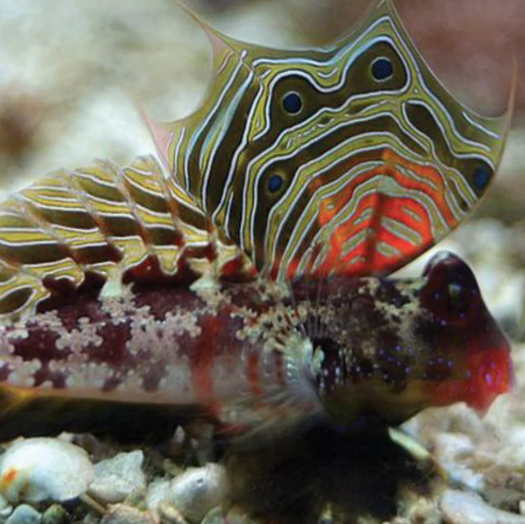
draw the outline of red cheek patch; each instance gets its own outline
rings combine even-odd
[[[501,349],[487,350],[472,352],[466,355],[464,378],[460,378],[429,387],[430,397],[430,405],[435,406],[442,406],[457,402],[464,402],[474,409],[483,413],[487,411],[491,404],[499,395],[508,392],[512,387],[514,374],[508,346],[505,342],[505,347]]]

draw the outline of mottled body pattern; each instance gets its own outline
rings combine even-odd
[[[55,172],[7,199],[0,208],[0,390],[18,400],[42,396],[201,406],[221,423],[249,429],[287,420],[291,425],[321,416],[347,424],[360,412],[373,411],[392,423],[402,421],[424,407],[462,400],[483,408],[510,385],[511,372],[507,342],[483,304],[473,275],[465,264],[450,254],[432,263],[422,277],[409,282],[384,279],[451,231],[484,195],[501,158],[509,118],[491,119],[475,114],[452,97],[430,72],[402,27],[390,1],[381,0],[360,28],[331,47],[298,51],[280,51],[237,42],[198,20],[213,42],[215,79],[201,108],[181,121],[163,125],[149,121],[164,167],[152,157],[140,157],[125,169],[104,161],[91,168]]]
[[[454,255],[444,255],[430,264],[425,278],[405,280],[335,277],[327,280],[319,294],[319,282],[303,281],[289,286],[261,280],[249,283],[221,283],[197,282],[190,288],[180,286],[130,292],[126,299],[82,297],[73,304],[43,312],[21,326],[14,324],[1,333],[2,361],[0,379],[11,387],[26,389],[36,395],[202,406],[206,413],[231,426],[250,429],[281,420],[280,428],[327,415],[346,424],[362,412],[371,411],[392,422],[400,422],[426,406],[465,400],[478,407],[487,407],[496,395],[508,386],[512,373],[507,360],[508,345],[482,301],[474,278],[467,266]],[[459,294],[451,298],[448,293],[459,285]]]

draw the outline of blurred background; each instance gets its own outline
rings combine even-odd
[[[211,69],[209,44],[197,24],[172,0],[1,0],[0,7],[0,175],[3,190],[18,187],[54,168],[87,165],[95,158],[111,158],[124,165],[137,155],[154,152],[153,144],[137,113],[135,101],[139,101],[150,115],[159,120],[173,120],[193,111],[206,87]],[[507,105],[514,61],[518,69],[517,99],[512,131],[502,169],[486,201],[477,210],[474,218],[438,247],[457,250],[473,264],[491,308],[513,336],[524,336],[520,321],[525,293],[525,53],[525,2],[518,0],[396,0],[396,7],[422,54],[446,86],[465,103],[484,114],[500,114]],[[185,0],[189,6],[221,30],[237,38],[278,47],[299,47],[326,43],[350,29],[371,3],[365,0]],[[418,273],[425,258],[407,270]]]

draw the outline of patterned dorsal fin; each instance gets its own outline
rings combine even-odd
[[[214,76],[201,107],[181,121],[156,126],[159,151],[175,179],[224,235],[239,245],[259,270],[268,269],[272,275],[290,277],[330,264],[334,272],[353,275],[390,273],[428,249],[460,223],[485,193],[500,162],[512,109],[500,118],[486,118],[467,108],[447,91],[424,62],[401,23],[391,1],[381,0],[373,7],[359,28],[330,47],[285,51],[248,44],[231,39],[197,18],[212,42],[214,53]]]
[[[452,230],[484,195],[500,162],[511,113],[492,119],[478,115],[461,104],[438,82],[417,52],[401,24],[390,1],[380,0],[358,29],[329,48],[281,51],[232,40],[197,18],[210,39],[214,53],[214,79],[201,107],[181,121],[165,125],[148,122],[169,172],[165,173],[154,157],[141,157],[125,168],[103,161],[91,168],[54,172],[0,205],[0,320],[12,320],[32,312],[44,301],[76,292],[79,288],[117,278],[126,280],[182,278],[186,284],[191,278],[212,271],[215,275],[234,278],[252,278],[256,269],[281,278],[307,274],[386,274],[405,264]]]
[[[154,157],[137,157],[131,165],[121,168],[109,161],[99,162],[91,167],[72,170],[58,170],[42,178],[26,189],[13,195],[0,206],[0,321],[11,321],[31,314],[44,302],[74,294],[82,287],[98,287],[106,282],[157,281],[164,279],[184,279],[187,283],[205,273],[215,271],[218,276],[248,277],[253,273],[250,265],[235,245],[226,244],[209,225],[209,220],[185,193],[170,178],[166,181],[163,171]]]

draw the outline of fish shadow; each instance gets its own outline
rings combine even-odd
[[[256,449],[234,449],[227,451],[224,458],[232,488],[232,502],[238,505],[253,517],[270,523],[287,524],[328,522],[354,522],[357,517],[369,516],[380,521],[388,520],[398,514],[400,491],[407,488],[422,495],[429,493],[429,481],[436,476],[432,464],[419,461],[405,449],[394,443],[390,438],[386,427],[375,427],[356,432],[343,432],[328,426],[320,426],[309,429],[306,433],[261,445]],[[329,507],[331,516],[324,520],[322,516]]]

